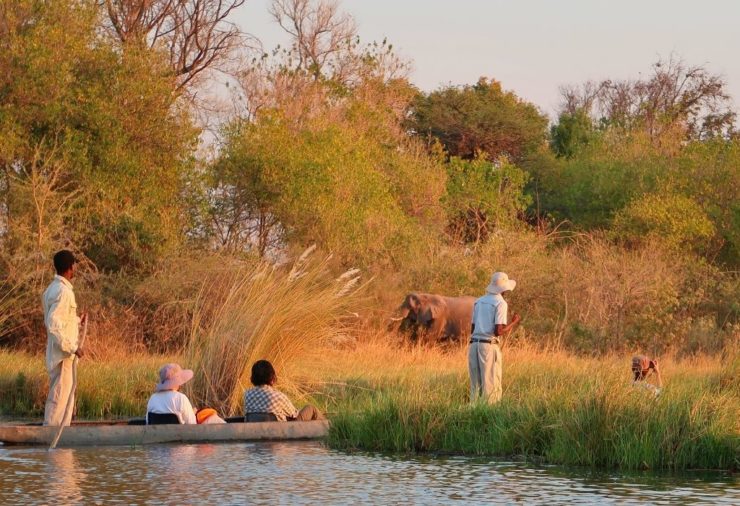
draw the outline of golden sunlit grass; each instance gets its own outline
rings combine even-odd
[[[258,359],[269,359],[279,371],[285,365],[304,355],[306,351],[343,339],[343,320],[347,319],[358,279],[353,269],[336,279],[328,275],[326,262],[312,262],[310,248],[295,263],[290,270],[278,268],[265,262],[259,262],[245,266],[203,289],[196,303],[192,334],[184,354],[186,364],[197,372],[189,390],[199,402],[211,406],[228,415],[240,414],[244,390],[250,387],[251,365]]]
[[[738,469],[740,449],[740,359],[736,350],[728,350],[723,358],[700,357],[684,360],[661,356],[665,388],[659,397],[630,385],[629,356],[614,355],[597,358],[583,358],[558,350],[543,351],[523,344],[504,348],[504,400],[496,406],[469,405],[466,347],[443,349],[399,345],[393,336],[374,334],[340,346],[317,342],[288,357],[278,369],[279,387],[289,393],[297,405],[312,401],[329,413],[332,423],[328,444],[335,448],[398,452],[429,452],[484,455],[519,456],[531,460],[554,463],[627,468],[693,468]],[[102,418],[133,415],[142,416],[161,364],[175,359],[190,368],[192,364],[178,357],[134,356],[112,362],[81,362],[78,413],[81,418]],[[41,416],[47,381],[42,358],[3,351],[0,355],[0,406],[4,415]],[[235,383],[238,412],[244,386]],[[197,396],[197,387],[192,399],[197,407],[209,404]],[[211,377],[197,371],[196,382]],[[240,372],[247,372],[251,358],[245,361]]]
[[[560,350],[545,351],[522,344],[504,349],[504,400],[496,406],[469,405],[466,349],[462,347],[444,352],[438,349],[410,348],[401,350],[384,339],[372,339],[352,349],[324,351],[309,362],[297,364],[293,374],[312,380],[313,397],[333,415],[329,444],[338,448],[401,452],[430,451],[448,453],[515,455],[555,463],[630,468],[738,468],[740,452],[740,359],[735,350],[728,350],[724,359],[701,357],[683,360],[661,357],[665,388],[659,397],[630,385],[630,356],[613,355],[596,358],[577,357]]]

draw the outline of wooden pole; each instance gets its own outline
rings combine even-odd
[[[79,358],[75,353],[73,358],[72,371],[73,382],[72,383],[72,387],[65,409],[63,418],[58,430],[50,445],[49,450],[51,450],[55,448],[62,434],[64,428],[64,424],[71,412],[73,408],[77,385],[77,365]],[[87,330],[88,319],[85,319],[81,336],[78,345],[78,349],[82,348],[86,336]]]

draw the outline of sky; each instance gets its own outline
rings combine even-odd
[[[342,0],[341,7],[356,19],[362,41],[389,39],[401,56],[413,62],[412,83],[424,90],[429,91],[448,84],[473,84],[483,75],[501,81],[504,87],[538,106],[553,118],[560,102],[558,89],[562,85],[579,83],[590,80],[637,78],[650,72],[651,65],[661,57],[679,56],[692,65],[701,64],[725,78],[736,110],[740,110],[740,0],[474,0]],[[259,38],[267,50],[288,40],[267,13],[270,0],[247,0],[232,19],[244,30]]]

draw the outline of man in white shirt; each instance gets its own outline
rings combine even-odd
[[[495,272],[492,277],[491,282],[486,289],[487,293],[475,302],[473,313],[471,331],[471,338],[468,357],[471,391],[471,402],[475,402],[481,398],[490,404],[500,401],[502,397],[502,356],[500,348],[500,337],[509,334],[521,319],[519,315],[515,313],[509,325],[507,316],[508,306],[502,294],[515,288],[517,282],[509,279],[507,274],[502,272]]]
[[[82,314],[81,318],[77,316],[77,305],[71,280],[74,276],[76,260],[72,252],[64,249],[55,254],[53,259],[56,275],[44,293],[42,299],[44,322],[47,332],[46,366],[50,377],[49,392],[45,407],[44,425],[70,425],[73,409],[64,417],[66,407],[72,393],[73,374],[72,369],[74,356],[82,357],[83,353],[78,344],[79,326],[86,321],[86,315]]]

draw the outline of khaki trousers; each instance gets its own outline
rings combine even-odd
[[[311,405],[306,405],[299,411],[298,415],[295,420],[298,421],[303,421],[322,420],[326,418],[323,415],[318,409]]]
[[[502,355],[499,345],[486,343],[473,343],[469,345],[468,361],[470,380],[470,394],[471,402],[476,402],[481,399],[490,404],[494,404],[502,399]]]
[[[49,372],[50,378],[50,385],[49,392],[45,406],[44,425],[58,426],[62,424],[66,407],[69,399],[72,394],[73,378],[73,357],[62,360],[54,369]],[[69,426],[71,422],[73,408],[71,409],[67,417],[64,421],[64,426]],[[72,402],[74,407],[74,398]]]

